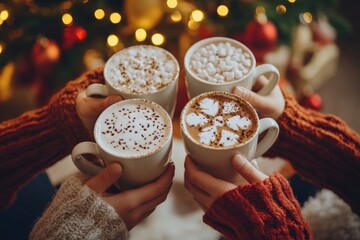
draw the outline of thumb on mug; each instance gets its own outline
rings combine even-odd
[[[261,96],[258,95],[254,92],[250,90],[243,87],[237,86],[233,89],[233,91],[232,92],[237,95],[243,98],[256,108],[260,106],[258,105],[261,105]]]
[[[120,164],[118,163],[111,163],[105,168],[101,171],[95,176],[89,180],[87,181],[86,185],[91,189],[96,192],[100,194],[104,192],[119,179],[122,173],[122,168]]]
[[[98,99],[99,101],[93,103],[97,105],[98,105],[98,110],[101,110],[101,112],[111,105],[122,100],[122,98],[118,95],[111,95],[107,97],[106,98]]]
[[[245,158],[239,154],[238,154],[233,157],[232,162],[233,166],[240,175],[247,181],[251,184],[260,181],[264,180],[269,177],[268,176],[259,170]]]

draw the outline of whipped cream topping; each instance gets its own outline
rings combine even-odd
[[[227,147],[239,144],[246,138],[250,137],[254,132],[251,128],[252,122],[249,111],[242,106],[241,106],[239,102],[222,97],[212,96],[210,97],[205,97],[190,107],[185,118],[188,130],[194,134],[195,139],[201,143],[206,145],[220,147]]]
[[[178,64],[171,54],[164,49],[149,45],[137,45],[125,49],[115,54],[108,60],[105,75],[108,82],[116,89],[122,92],[134,94],[144,94],[157,92],[175,80],[178,74],[179,70]]]
[[[109,151],[125,157],[133,157],[145,155],[154,151],[162,145],[167,140],[169,132],[171,128],[165,117],[158,112],[154,107],[146,104],[131,103],[117,108],[113,108],[113,111],[103,118],[103,123],[99,124],[98,135],[102,145]]]

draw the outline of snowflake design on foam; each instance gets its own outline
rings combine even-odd
[[[239,115],[233,115],[238,112],[240,108],[238,104],[234,101],[225,102],[221,105],[216,99],[210,98],[203,98],[199,103],[200,112],[196,113],[192,112],[186,116],[186,121],[189,126],[196,127],[200,131],[199,135],[199,139],[203,144],[210,145],[217,140],[218,145],[226,147],[231,146],[239,142],[239,136],[237,132],[241,129],[242,130],[246,130],[249,126],[251,124],[251,120],[246,117],[242,117]],[[225,125],[230,129],[223,129]]]

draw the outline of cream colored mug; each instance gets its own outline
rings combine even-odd
[[[250,49],[240,42],[231,38],[221,37],[211,37],[199,41],[192,45],[187,51],[184,58],[184,65],[186,74],[185,79],[188,97],[190,99],[204,92],[219,91],[231,92],[235,86],[239,86],[251,89],[260,76],[266,76],[269,81],[258,93],[261,95],[268,95],[278,83],[280,76],[278,69],[271,64],[266,64],[256,65],[256,60]]]
[[[167,111],[172,118],[175,110],[177,97],[179,74],[180,69],[177,59],[169,52],[162,48],[150,45],[136,45],[124,49],[116,53],[107,60],[104,69],[105,84],[91,84],[86,90],[86,95],[91,96],[96,95],[107,96],[111,94],[118,94],[125,99],[131,99],[136,98],[147,99],[155,102],[162,106]]]
[[[231,161],[234,155],[240,154],[249,160],[255,159],[265,153],[272,145],[275,141],[279,133],[279,127],[275,120],[268,118],[259,119],[257,112],[249,103],[239,96],[227,92],[215,91],[201,94],[191,99],[186,105],[182,111],[180,117],[180,122],[181,132],[186,152],[199,167],[206,172],[218,178],[238,184],[245,181],[236,171],[233,167]],[[259,135],[264,133],[260,141]]]
[[[153,181],[165,171],[170,160],[172,147],[172,124],[171,119],[167,112],[159,105],[149,100],[143,99],[129,99],[115,103],[102,112],[95,124],[94,131],[95,142],[82,142],[76,145],[72,151],[72,159],[76,167],[83,172],[90,175],[95,175],[104,168],[90,161],[83,155],[88,154],[94,155],[103,162],[105,166],[112,162],[118,162],[122,167],[122,174],[116,186],[120,189],[137,187]]]

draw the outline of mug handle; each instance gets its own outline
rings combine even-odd
[[[255,69],[253,80],[253,85],[259,77],[265,74],[270,74],[270,75],[267,79],[269,80],[268,84],[267,84],[261,89],[258,92],[259,95],[263,95],[264,96],[270,94],[270,93],[274,88],[277,84],[280,78],[280,74],[278,70],[274,65],[270,64],[260,64],[262,65],[258,65]]]
[[[256,150],[254,157],[254,159],[259,157],[265,153],[273,144],[276,140],[279,133],[279,127],[275,120],[274,120],[270,118],[264,118],[259,120],[259,130],[258,135],[267,130],[266,135],[258,142]]]
[[[94,155],[98,158],[101,158],[98,146],[96,143],[92,142],[82,142],[78,144],[77,144],[72,151],[71,155],[73,162],[78,169],[82,172],[89,175],[94,176],[98,174],[103,168],[92,163],[81,155],[84,154],[90,154]]]
[[[86,96],[89,97],[93,96],[98,95],[105,97],[109,96],[109,92],[108,88],[103,84],[96,83],[89,85],[86,89]]]

